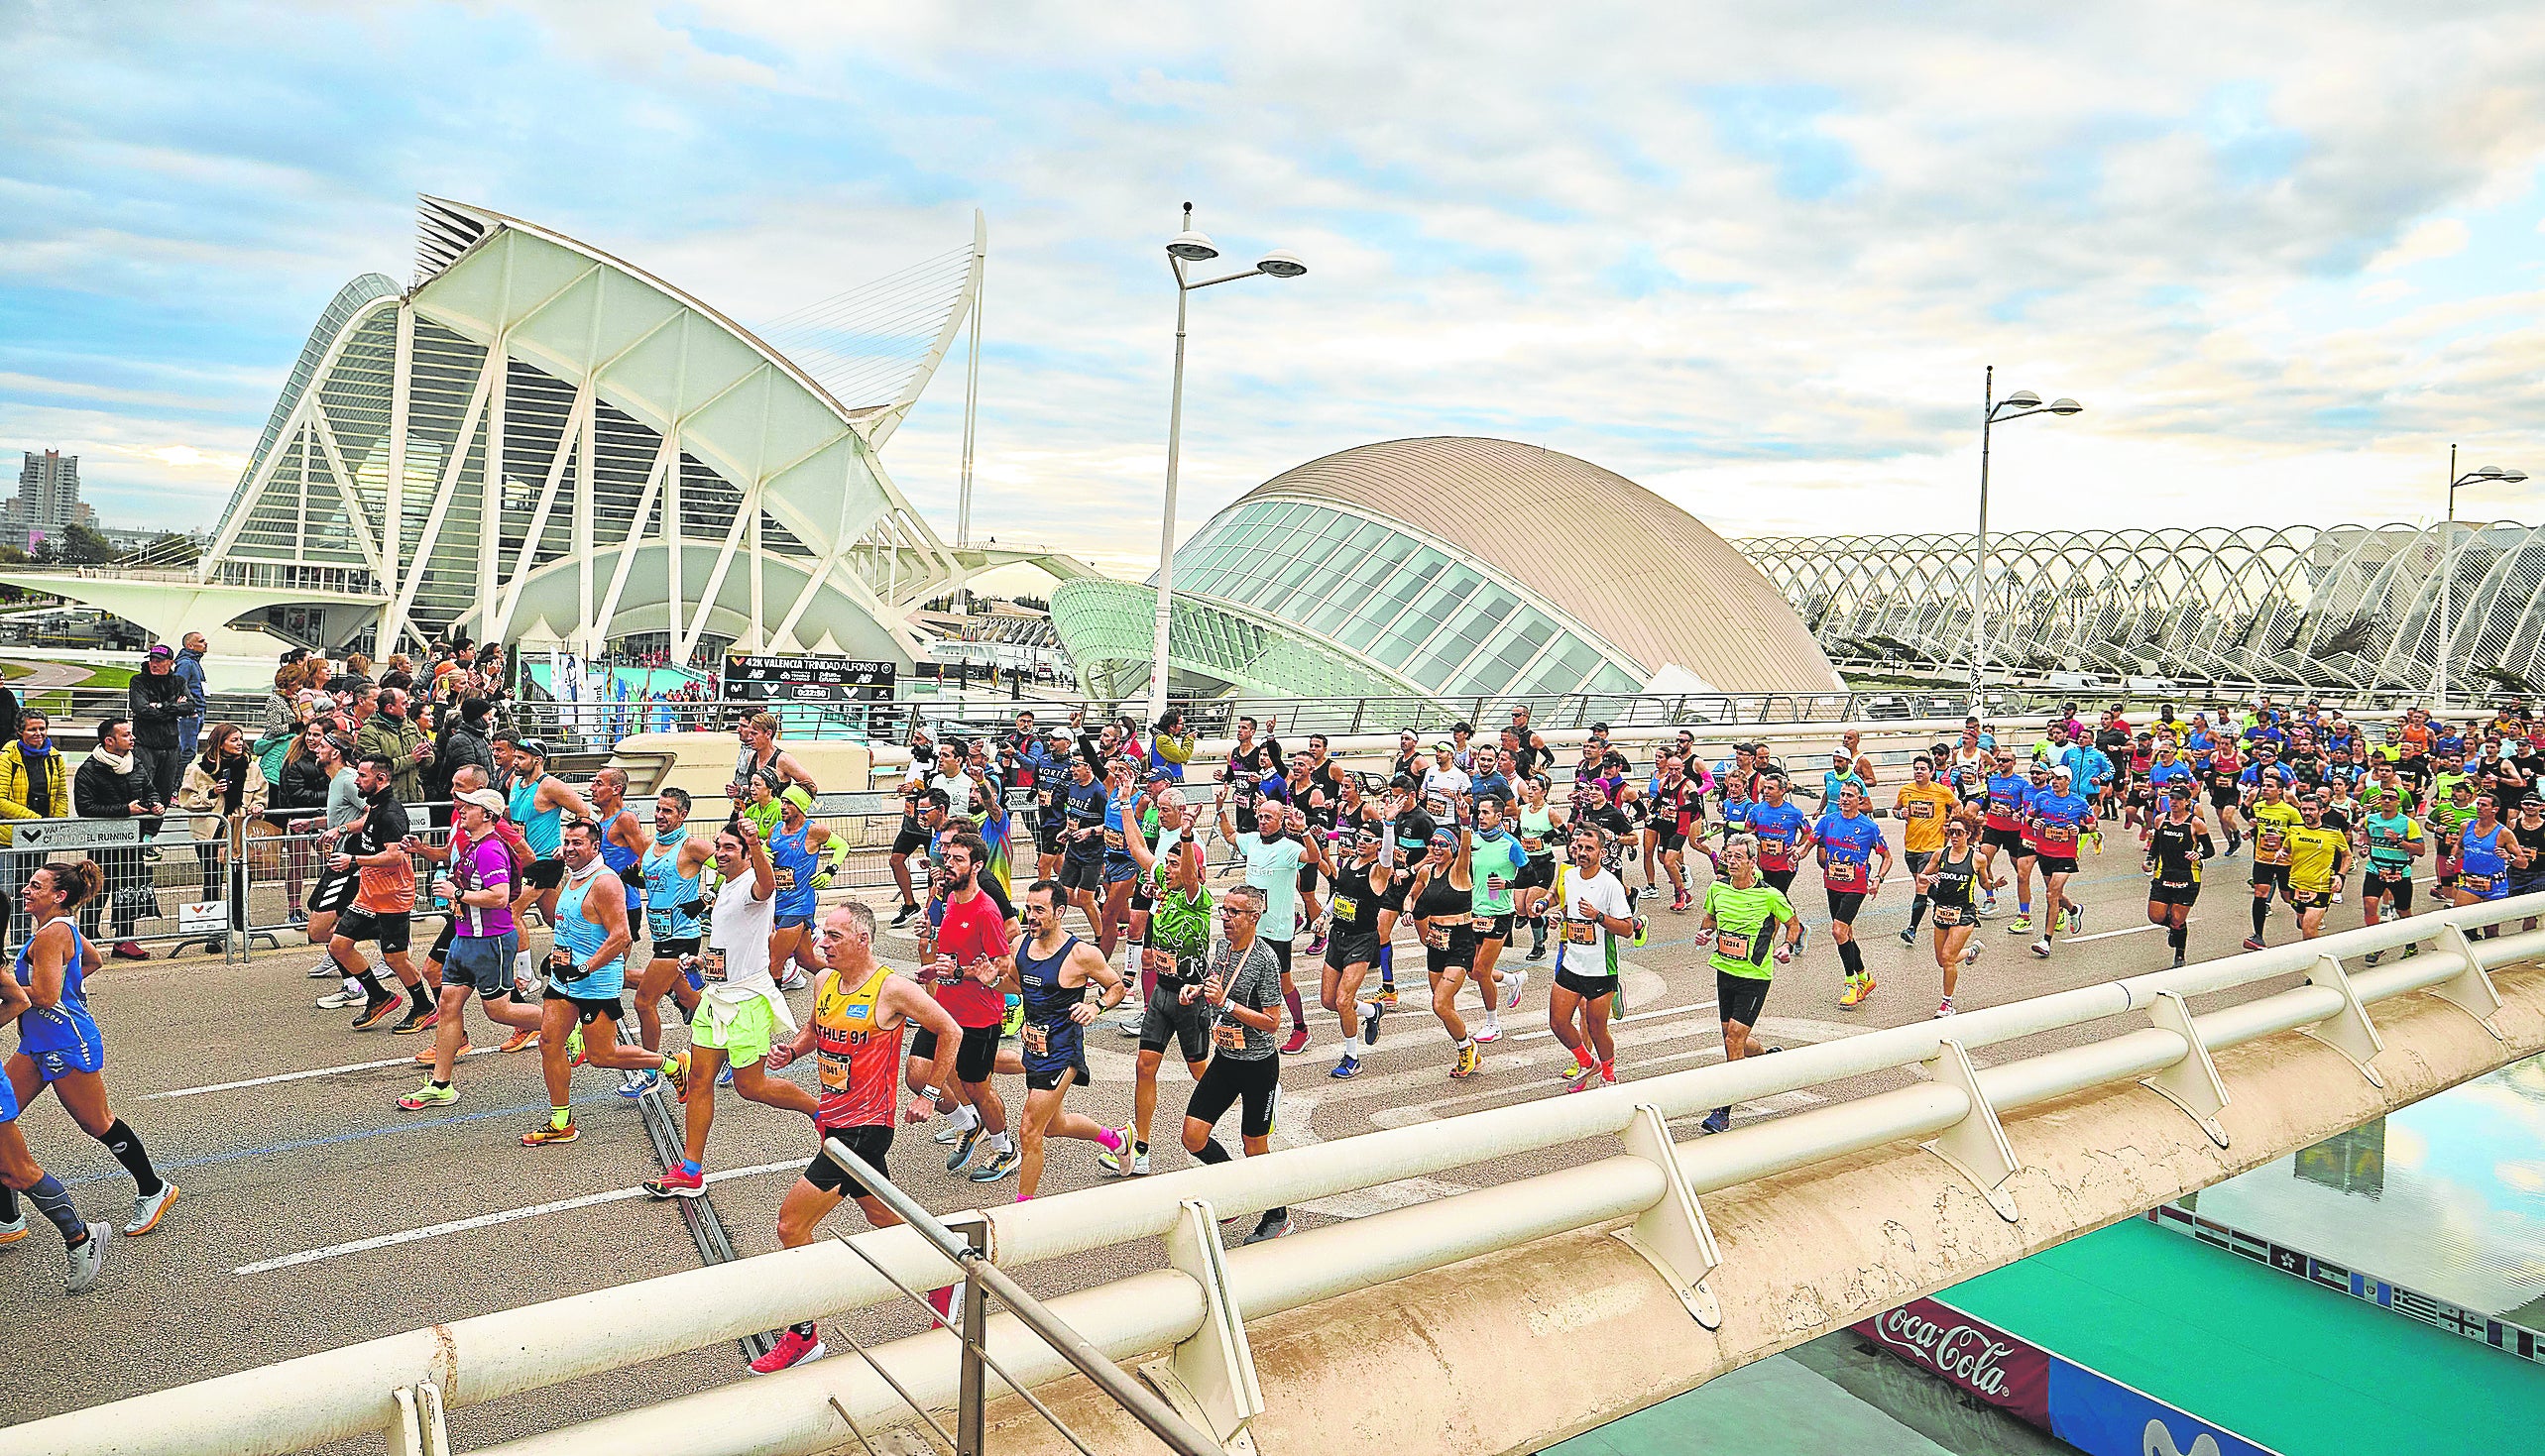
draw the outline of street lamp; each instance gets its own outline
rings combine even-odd
[[[2443,528],[2443,553],[2439,631],[2435,654],[2434,689],[2438,712],[2445,714],[2448,700],[2448,659],[2451,642],[2451,600],[2453,593],[2454,500],[2459,487],[2478,482],[2519,483],[2528,479],[2522,471],[2490,465],[2459,476],[2457,469],[2457,446],[2452,443],[2446,518]]]
[[[1986,568],[1989,562],[1988,531],[1988,504],[1990,434],[1994,424],[2041,413],[2069,416],[2081,412],[2084,406],[2072,398],[2061,397],[2044,404],[2038,395],[2027,390],[2015,392],[2001,401],[1993,397],[1994,369],[1988,366],[1984,378],[1983,445],[1974,568],[1970,594],[1972,615],[1970,714],[1984,715],[1983,682],[1987,649],[1985,607],[1987,589]]]
[[[1261,275],[1278,279],[1296,279],[1308,272],[1305,263],[1287,251],[1268,252],[1251,268],[1197,281],[1188,276],[1187,265],[1209,262],[1220,255],[1215,243],[1192,227],[1193,204],[1184,205],[1184,229],[1165,246],[1178,288],[1175,354],[1166,477],[1157,577],[1153,653],[1148,713],[1151,724],[1164,715],[1167,701],[1170,620],[1183,386],[1187,329],[1187,300],[1192,290]]]

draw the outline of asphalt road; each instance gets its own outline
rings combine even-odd
[[[535,1055],[480,1052],[461,1064],[458,1106],[418,1115],[394,1105],[422,1075],[409,1059],[427,1038],[350,1033],[350,1014],[313,1010],[312,950],[297,945],[235,967],[200,955],[110,965],[90,982],[115,1104],[184,1193],[152,1236],[112,1242],[103,1286],[84,1297],[63,1295],[61,1243],[44,1224],[0,1253],[0,1315],[14,1331],[11,1380],[0,1384],[0,1424],[115,1399],[401,1330],[693,1267],[699,1259],[677,1211],[634,1189],[658,1170],[636,1109],[614,1094],[618,1074],[586,1067],[575,1075],[579,1142],[533,1150],[517,1141],[546,1110]],[[1448,1042],[1421,999],[1420,953],[1407,935],[1407,993],[1355,1080],[1330,1079],[1338,1033],[1321,1012],[1309,1055],[1286,1060],[1280,1145],[1294,1146],[1549,1095],[1565,1055],[1544,1028],[1548,972],[1542,964],[1473,1080],[1447,1080]],[[2165,966],[2164,937],[2145,923],[2138,852],[2115,835],[2109,853],[2087,854],[2072,891],[2089,909],[2080,939],[2038,961],[1997,921],[1982,927],[1985,955],[1962,979],[1964,1010]],[[1929,944],[1901,945],[1909,898],[1895,882],[1858,921],[1880,988],[1863,1008],[1839,1009],[1840,968],[1825,933],[1777,977],[1760,1033],[1773,1044],[1809,1043],[1928,1017],[1940,991]],[[1682,1069],[1720,1057],[1712,973],[1694,948],[1695,917],[1656,912],[1649,944],[1631,952],[1619,1070],[1628,1079]],[[773,1249],[776,1203],[813,1148],[808,1125],[724,1091],[709,1155],[713,1199],[743,1256]],[[454,1413],[454,1435],[464,1447],[731,1381],[743,1373],[732,1345],[531,1397]],[[23,1117],[29,1144],[92,1219],[126,1218],[134,1189],[117,1165],[48,1097]],[[1604,1155],[1604,1145],[1462,1171],[1462,1185],[1419,1180],[1307,1205],[1303,1223],[1344,1218]],[[927,1126],[900,1134],[892,1175],[942,1212],[1012,1198],[1011,1183],[983,1188],[949,1176]],[[2243,859],[2217,862],[2191,927],[2195,959],[2233,953],[2248,930]],[[1073,1105],[1111,1124],[1129,1120],[1133,1043],[1100,1026],[1090,1036],[1096,1084],[1073,1094]],[[1046,1292],[1159,1266],[1153,1243],[1025,1272]],[[1043,1191],[1062,1192],[1103,1177],[1087,1143],[1054,1145]],[[1162,1091],[1155,1167],[1179,1168],[1183,1074],[1170,1064]],[[1742,1121],[1907,1081],[1905,1071],[1740,1110]],[[843,1322],[861,1341],[916,1331],[916,1314],[888,1308]],[[1999,1061],[2082,1038],[2075,1032],[1991,1050]],[[888,934],[884,958],[907,966],[915,944]],[[1807,869],[1796,896],[1816,924],[1819,895]],[[2297,934],[2284,909],[2271,923],[2274,944]],[[2336,910],[2336,926],[2358,924],[2357,903]],[[861,1226],[852,1206],[833,1225]],[[496,1039],[473,1017],[480,1047]]]

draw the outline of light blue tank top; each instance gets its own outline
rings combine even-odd
[[[555,857],[561,842],[563,812],[561,808],[535,810],[537,781],[514,785],[508,801],[510,817],[521,827],[525,840],[536,858],[547,859]]]
[[[655,941],[700,938],[700,917],[673,908],[701,898],[701,873],[681,875],[680,858],[689,831],[684,827],[659,837],[643,858],[642,873],[647,931]]]
[[[606,938],[603,929],[584,916],[584,897],[603,871],[597,868],[592,875],[578,883],[569,875],[558,894],[555,942],[580,963],[600,950]],[[561,993],[582,1000],[606,1000],[619,998],[625,990],[625,958],[623,954],[582,978],[570,981],[551,975],[551,985]]]

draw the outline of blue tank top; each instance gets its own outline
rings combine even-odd
[[[674,908],[702,898],[701,873],[680,874],[680,856],[689,835],[685,826],[658,838],[642,859],[642,874],[647,932],[655,941],[700,938],[700,918],[694,914]]]
[[[602,873],[597,869],[578,884],[570,874],[558,892],[555,944],[581,962],[598,952],[606,939],[603,929],[583,914],[586,894]],[[625,990],[625,958],[623,954],[582,978],[573,980],[552,976],[551,984],[561,993],[582,1000],[607,1000],[619,998]]]
[[[2506,826],[2496,823],[2489,836],[2480,836],[2471,825],[2463,832],[2461,842],[2463,851],[2461,874],[2481,877],[2487,881],[2483,893],[2504,887],[2508,862],[2498,842]]]
[[[32,1057],[49,1052],[70,1051],[97,1044],[100,1035],[85,1000],[83,962],[86,943],[76,924],[65,917],[63,922],[71,925],[72,944],[64,970],[58,1006],[49,1008],[32,1006],[19,1017],[20,1049]],[[15,974],[22,987],[33,984],[32,935],[16,953]]]
[[[768,849],[776,881],[775,909],[780,917],[809,916],[815,907],[816,892],[813,883],[817,867],[815,854],[807,847],[806,839],[811,826],[809,821],[791,832],[782,828],[768,838]]]
[[[634,913],[642,903],[640,892],[641,878],[636,873],[638,863],[637,851],[623,845],[608,837],[606,824],[599,854],[605,867],[621,879],[626,890],[628,908]],[[610,823],[617,821],[615,815]]]
[[[563,812],[561,808],[552,808],[542,811],[535,809],[537,780],[513,786],[508,801],[510,816],[521,828],[526,842],[536,859],[555,858],[561,841]]]
[[[1079,942],[1071,935],[1050,957],[1037,957],[1030,952],[1030,941],[1021,943],[1014,949],[1025,1024],[1020,1028],[1023,1056],[1029,1069],[1039,1069],[1080,1061],[1084,1030],[1070,1015],[1083,996],[1085,987],[1064,987],[1060,982],[1060,971]]]

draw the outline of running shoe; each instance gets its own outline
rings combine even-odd
[[[0,1245],[12,1244],[22,1240],[27,1236],[28,1228],[26,1216],[23,1211],[17,1217],[0,1223]]]
[[[1330,1077],[1336,1079],[1348,1079],[1358,1075],[1361,1069],[1361,1064],[1357,1058],[1347,1055],[1341,1058],[1330,1073]]]
[[[1542,961],[1545,957],[1547,949],[1544,943],[1534,945],[1525,957],[1526,961],[1535,962]]]
[[[2418,946],[2409,944],[2402,949],[2402,957],[2407,959],[2417,956],[2420,952]]]
[[[1905,947],[1913,947],[1916,939],[1916,931],[1914,925],[1903,929],[1900,935],[1900,940]]]
[[[341,978],[342,971],[331,956],[327,956],[314,963],[306,973],[307,978],[324,980]]]
[[[416,1054],[413,1060],[418,1064],[428,1065],[434,1062],[435,1047],[428,1046]],[[455,1058],[465,1057],[476,1049],[464,1039],[455,1054]]]
[[[1478,1069],[1479,1056],[1477,1048],[1472,1043],[1456,1050],[1453,1064],[1448,1074],[1452,1079],[1463,1079],[1473,1076]]]
[[[86,1225],[86,1236],[81,1242],[69,1246],[67,1251],[69,1272],[66,1293],[84,1293],[95,1288],[101,1276],[105,1253],[105,1235],[109,1226],[92,1222]]]
[[[1503,1008],[1507,1011],[1517,1007],[1530,976],[1530,972],[1526,968],[1503,975],[1503,984],[1506,989]]]
[[[1375,1004],[1386,1007],[1394,1007],[1400,1004],[1399,993],[1396,987],[1391,983],[1383,983],[1374,997]]]
[[[978,1125],[962,1130],[945,1165],[947,1173],[960,1173],[971,1160],[975,1149],[982,1136],[982,1128]]]
[[[2028,912],[2020,914],[2007,925],[2007,935],[2018,936],[2029,933],[2033,928]]]
[[[536,1047],[540,1038],[540,1032],[533,1029],[516,1029],[498,1049],[502,1053],[510,1054]]]
[[[1290,1037],[1281,1048],[1282,1055],[1295,1056],[1304,1052],[1309,1042],[1309,1034],[1304,1025],[1297,1025]]]
[[[1962,958],[1964,964],[1971,964],[1976,962],[1981,956],[1984,947],[1982,943],[1974,939],[1965,948]]]
[[[772,1348],[748,1364],[748,1371],[754,1376],[766,1375],[823,1358],[827,1352],[825,1344],[816,1336],[809,1337],[790,1327],[782,1333]]]
[[[779,990],[792,992],[805,989],[812,983],[800,967],[791,968],[785,977],[774,982]]]
[[[1498,1024],[1489,1024],[1474,1033],[1473,1040],[1479,1043],[1492,1043],[1500,1040],[1503,1034],[1502,1030]]]
[[[685,1051],[671,1059],[672,1065],[660,1073],[672,1086],[676,1100],[685,1104],[690,1090],[689,1080],[690,1053]]]
[[[2363,958],[2365,966],[2376,966],[2381,959],[2383,954],[2381,951],[2367,952]]]
[[[570,1119],[561,1127],[550,1121],[521,1136],[522,1145],[533,1147],[569,1143],[579,1138],[579,1129]]]
[[[2266,945],[2260,937],[2256,935],[2246,938],[2242,944],[2244,949],[2250,951],[2260,951],[2266,949]]]
[[[1728,1105],[1717,1108],[1699,1124],[1700,1130],[1710,1134],[1719,1134],[1729,1130],[1731,1109]]]
[[[128,1238],[145,1236],[154,1230],[171,1204],[179,1196],[180,1190],[174,1182],[163,1179],[161,1191],[154,1195],[136,1197],[132,1219],[122,1226],[121,1233]]]
[[[729,1087],[733,1085],[734,1079],[734,1068],[732,1064],[729,1060],[720,1069],[716,1079],[717,1087]]]
[[[2081,927],[2083,919],[2083,906],[2071,903],[2065,910],[2063,928],[2065,932],[2072,934]]]
[[[941,1145],[951,1145],[958,1141],[968,1129],[960,1122],[950,1119],[933,1134],[934,1141]]]
[[[1123,1174],[1135,1155],[1130,1128],[1127,1126],[1113,1130],[1120,1141],[1119,1148],[1106,1147],[1099,1141],[1098,1145],[1097,1162],[1107,1172],[1118,1176]]]
[[[1293,1231],[1293,1224],[1286,1210],[1276,1213],[1268,1210],[1253,1231],[1249,1233],[1243,1241],[1244,1246],[1288,1236]]]
[[[1577,1092],[1585,1088],[1597,1074],[1598,1068],[1595,1064],[1583,1064],[1576,1059],[1574,1065],[1566,1069],[1561,1076],[1568,1092]]]
[[[649,1195],[658,1199],[668,1199],[676,1197],[696,1198],[704,1195],[704,1173],[690,1173],[675,1167],[644,1183],[643,1188]]]
[[[2182,968],[2186,962],[2186,952],[2177,949],[2173,955],[2171,964],[2174,969]]]
[[[1115,1022],[1115,1028],[1117,1035],[1125,1039],[1137,1039],[1142,1033],[1141,1019],[1135,1018],[1131,1020]]]
[[[287,917],[288,925],[295,929],[302,929],[307,926],[309,919],[305,909],[300,907],[293,907],[289,910]]]
[[[439,1009],[436,1005],[419,1011],[410,1007],[406,1016],[396,1026],[392,1028],[393,1034],[403,1035],[417,1033],[432,1029],[438,1025]]]
[[[398,1105],[405,1110],[416,1111],[455,1104],[459,1099],[455,1085],[437,1087],[428,1080],[425,1084],[398,1099]]]
[[[638,1098],[658,1084],[660,1073],[649,1071],[630,1070],[623,1077],[621,1085],[617,1089],[617,1093],[621,1098],[633,1101]]]
[[[336,991],[316,998],[315,1003],[316,1009],[329,1010],[350,1009],[364,1004],[368,999],[367,993],[358,987],[343,987]]]
[[[2051,952],[2051,941],[2045,937],[2034,942],[2029,949],[2036,957],[2047,958]]]
[[[1986,895],[1982,899],[1978,912],[1980,917],[1986,919],[1996,918],[2001,912],[1998,900],[1994,895]]]
[[[1021,1153],[1012,1147],[994,1151],[988,1162],[972,1170],[967,1176],[971,1181],[978,1183],[990,1183],[1004,1178],[1018,1168],[1021,1162]]]
[[[1359,1008],[1360,1036],[1364,1045],[1374,1046],[1377,1041],[1384,1008],[1376,1002],[1363,1002]]]
[[[1312,939],[1306,947],[1302,949],[1301,954],[1311,957],[1321,955],[1327,948],[1327,935],[1321,930]]]
[[[1951,996],[1944,996],[1934,1014],[1933,1019],[1944,1019],[1952,1016],[1956,1013]]]
[[[1839,998],[1838,1003],[1839,1007],[1852,1009],[1861,1005],[1874,988],[1875,983],[1870,974],[1853,979]]]
[[[363,1011],[353,1023],[352,1029],[357,1032],[364,1032],[388,1023],[406,1003],[401,998],[395,996],[367,1002]]]
[[[903,903],[890,923],[891,928],[898,929],[904,926],[914,917],[920,913],[921,907],[914,903]]]

